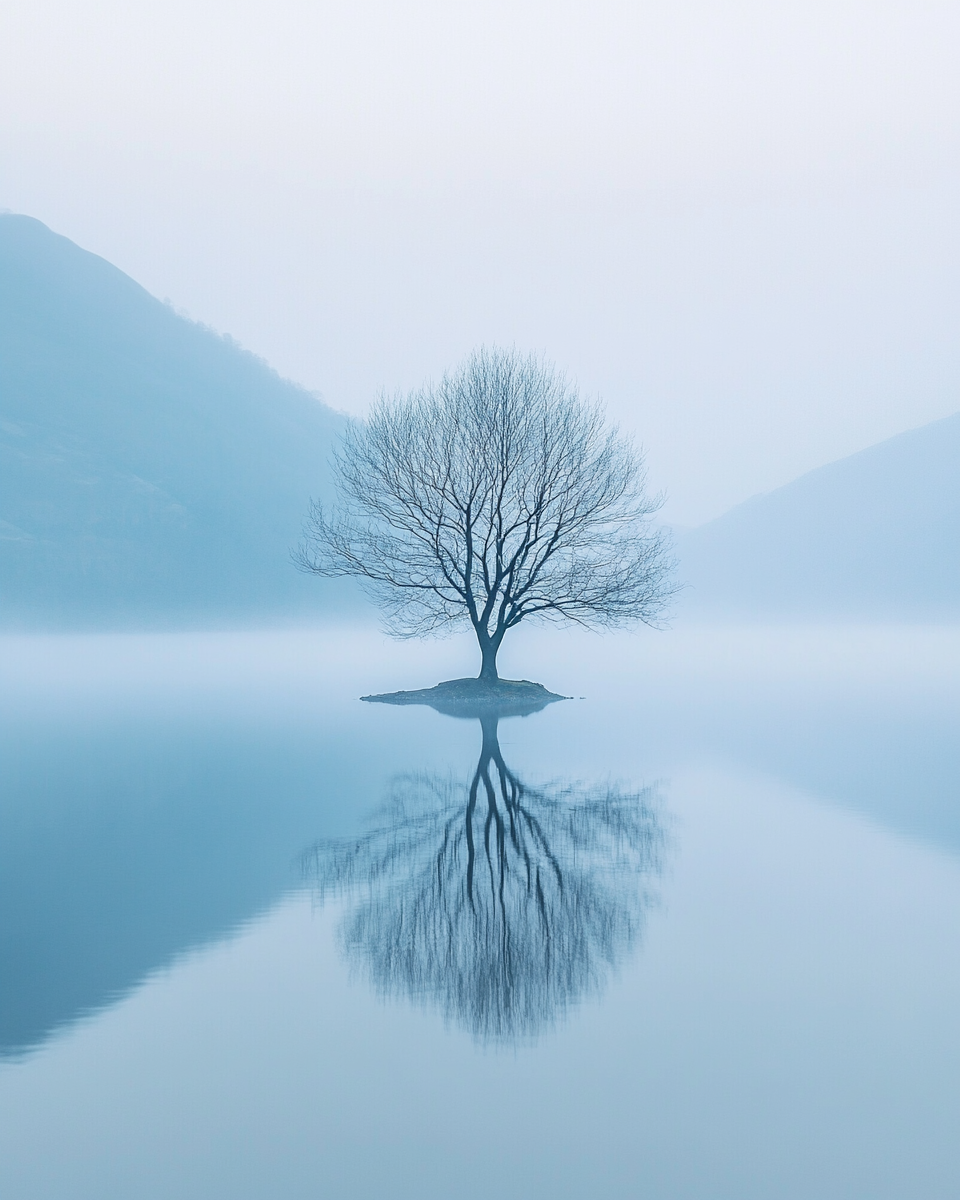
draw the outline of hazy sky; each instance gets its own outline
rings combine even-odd
[[[120,266],[160,297],[239,340],[339,408],[361,413],[379,388],[406,387],[438,373],[477,343],[498,341],[543,351],[567,368],[647,445],[652,479],[670,492],[669,516],[693,524],[813,466],[960,408],[960,3],[817,1],[627,3],[277,0],[263,1],[0,0],[0,208],[29,213]]]

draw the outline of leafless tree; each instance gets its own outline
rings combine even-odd
[[[506,632],[528,618],[572,622],[591,627],[618,627],[635,621],[656,625],[672,592],[670,558],[664,536],[649,520],[662,501],[646,494],[643,455],[615,428],[607,427],[600,405],[584,400],[562,375],[538,358],[495,349],[478,351],[436,385],[377,403],[367,421],[350,425],[335,459],[340,504],[331,514],[313,504],[297,559],[301,569],[327,576],[357,576],[385,612],[387,629],[398,637],[420,636],[470,623],[476,634],[482,655],[481,679],[497,679],[497,654]]]
[[[465,1026],[480,1042],[530,1041],[590,994],[597,994],[640,937],[665,845],[659,799],[653,789],[624,790],[610,783],[590,787],[560,781],[540,787],[526,785],[505,763],[497,736],[498,715],[493,708],[482,718],[481,756],[469,782],[439,775],[408,775],[395,779],[385,805],[373,818],[371,830],[358,838],[321,840],[303,860],[318,899],[343,895],[348,901],[340,927],[340,941],[348,959],[385,996],[401,996],[439,1008],[447,1018]]]

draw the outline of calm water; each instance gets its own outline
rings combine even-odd
[[[523,718],[456,720],[428,709],[362,705],[357,696],[471,673],[469,643],[397,647],[364,632],[4,641],[0,746],[0,1196],[29,1200],[505,1198],[952,1198],[960,1194],[960,629],[690,630],[617,639],[517,634],[502,667],[578,697]]]

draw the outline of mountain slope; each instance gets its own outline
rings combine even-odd
[[[824,466],[773,492],[752,499],[678,539],[682,578],[690,584],[680,611],[699,616],[722,615],[748,619],[777,618],[936,620],[960,617],[960,413],[885,441],[850,457]]]
[[[284,620],[307,616],[329,604],[333,590],[297,574],[288,560],[310,497],[322,492],[330,447],[343,421],[319,401],[222,337],[177,315],[113,266],[25,216],[0,215],[0,622],[5,628],[165,626]]]

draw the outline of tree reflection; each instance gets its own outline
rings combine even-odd
[[[525,783],[506,764],[498,741],[499,710],[477,713],[482,732],[480,757],[469,783],[434,773],[396,777],[368,832],[356,839],[320,841],[307,855],[308,870],[320,897],[347,895],[351,900],[339,930],[346,955],[383,995],[403,995],[438,1008],[486,1042],[531,1039],[585,996],[596,992],[637,940],[651,896],[647,886],[659,869],[663,838],[654,791],[628,791],[612,784],[589,786],[564,782],[535,787]]]

